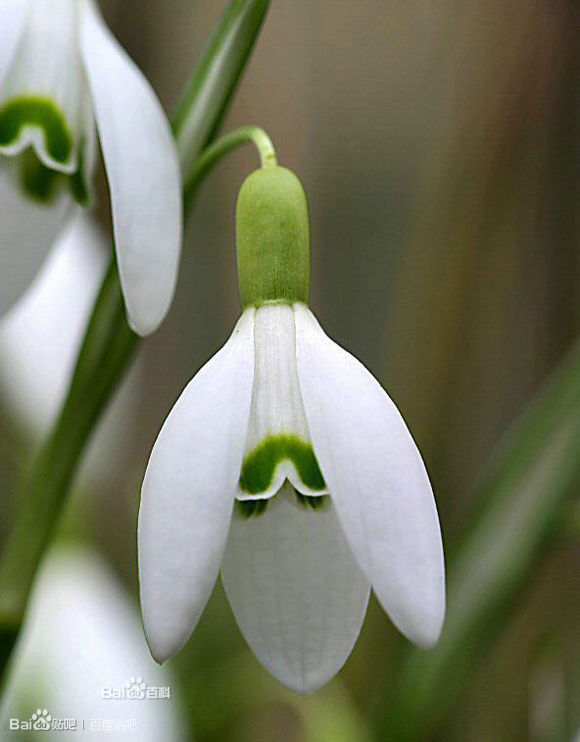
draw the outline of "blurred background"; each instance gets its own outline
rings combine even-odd
[[[298,172],[309,194],[313,233],[312,306],[329,335],[365,362],[398,404],[423,453],[434,486],[447,550],[451,553],[471,515],[475,493],[496,443],[569,349],[580,331],[579,190],[580,79],[579,8],[575,0],[438,0],[333,0],[275,0],[224,128],[259,123],[274,139],[281,163]],[[167,322],[143,347],[126,396],[122,456],[96,452],[95,472],[83,480],[84,533],[137,601],[135,533],[139,491],[148,455],[164,418],[188,380],[226,339],[240,311],[235,270],[234,205],[242,180],[258,163],[250,146],[224,160],[201,189],[189,227],[176,301]],[[220,585],[186,649],[168,664],[185,729],[201,742],[330,740],[360,742],[388,739],[390,693],[405,643],[373,600],[356,650],[337,679],[312,697],[300,698],[285,690],[260,667],[238,631]],[[417,739],[472,742],[572,740],[580,725],[580,519],[571,506],[568,525],[541,558],[492,637],[473,662],[466,682]],[[173,112],[189,73],[226,4],[208,0],[102,0],[104,15],[122,43],[148,76],[168,112]],[[2,439],[2,486],[9,488],[18,441],[27,434],[11,426]],[[108,227],[107,198],[102,190],[98,218]],[[114,433],[104,425],[101,440]]]

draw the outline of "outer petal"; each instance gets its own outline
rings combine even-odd
[[[370,581],[381,603],[399,629],[410,639],[422,646],[429,647],[437,641],[441,630],[445,608],[443,552],[438,518],[429,480],[419,452],[398,410],[373,376],[353,357],[326,336],[308,309],[302,305],[295,305],[297,328],[297,351],[299,379],[314,449],[350,545],[363,571]]]
[[[72,211],[70,200],[65,196],[61,197],[58,202],[49,206],[38,205],[22,195],[5,171],[0,171],[0,315],[1,317],[26,289],[36,274],[54,241],[63,227],[67,217]]]
[[[2,83],[14,56],[21,37],[25,21],[31,5],[25,0],[4,0],[0,5],[0,83]]]
[[[173,141],[167,121],[160,105],[148,83],[108,30],[91,0],[83,0],[81,20],[81,39],[82,53],[91,91],[110,189],[120,275],[131,326],[142,336],[156,330],[167,312],[174,293],[182,238],[182,209],[179,167]]]
[[[299,504],[288,486],[271,500],[265,513],[249,519],[234,517],[222,573],[224,585],[241,630],[260,661],[281,683],[299,693],[311,693],[326,683],[340,670],[349,655],[358,636],[367,607],[369,587],[347,544],[331,502],[322,509],[312,510]]]
[[[225,546],[241,465],[249,414],[253,376],[253,310],[244,313],[228,342],[198,373],[186,388],[169,415],[154,446],[143,483],[138,533],[141,600],[145,630],[153,656],[159,661],[167,659],[184,644],[199,618],[216,580]]]

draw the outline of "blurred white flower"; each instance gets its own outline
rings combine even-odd
[[[0,717],[3,732],[8,729],[11,718],[27,721],[40,709],[53,719],[77,719],[77,732],[46,731],[42,739],[101,739],[94,731],[103,731],[103,739],[136,739],[142,742],[181,742],[185,737],[180,706],[170,674],[152,661],[142,635],[138,612],[107,565],[87,547],[65,546],[57,549],[44,563],[33,594],[21,640],[18,646]],[[103,721],[134,721],[124,730],[104,728]],[[147,688],[164,690],[147,699]],[[123,698],[111,698],[115,693]]]
[[[184,644],[200,616],[222,564],[222,579],[240,628],[262,664],[283,683],[298,692],[310,692],[329,681],[345,662],[357,638],[366,610],[370,585],[395,624],[409,639],[426,648],[434,644],[440,635],[445,607],[443,552],[438,517],[430,484],[421,456],[396,406],[360,362],[329,339],[305,304],[279,301],[246,308],[227,344],[199,371],[174,406],[155,443],[145,476],[139,519],[139,552],[142,612],[149,644],[155,658],[163,662]]]
[[[0,321],[0,383],[4,389],[7,403],[29,428],[43,434],[53,421],[64,398],[90,313],[106,268],[107,252],[104,238],[92,221],[79,215],[66,230],[51,253],[31,287],[14,307]]]
[[[30,288],[0,321],[0,392],[3,406],[35,438],[42,438],[52,425],[64,399],[91,311],[107,266],[109,250],[104,236],[89,216],[77,214],[56,245]],[[138,362],[131,370],[113,406],[107,411],[98,435],[91,445],[87,471],[94,477],[101,478],[114,474],[114,464],[123,448],[119,444],[125,439],[135,419],[139,390],[140,370]]]
[[[149,334],[158,326],[166,314],[174,292],[182,237],[182,214],[179,167],[170,128],[161,107],[149,84],[106,27],[94,0],[4,0],[0,5],[0,156],[0,315],[6,311],[31,281],[60,230],[75,201],[83,206],[90,202],[91,183],[96,159],[96,123],[109,182],[120,277],[131,325],[140,334]]]

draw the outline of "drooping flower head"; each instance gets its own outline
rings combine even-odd
[[[97,128],[110,188],[119,271],[131,326],[142,335],[154,331],[165,315],[174,291],[181,241],[181,201],[179,168],[170,130],[160,105],[148,83],[108,30],[93,0],[1,0],[0,13],[0,316],[9,308],[29,284],[75,204],[86,206],[91,202],[91,185],[96,159]]]
[[[374,377],[356,359],[327,337],[307,306],[310,277],[310,237],[307,201],[299,180],[288,170],[274,165],[251,174],[242,187],[237,205],[237,249],[240,290],[244,311],[227,344],[196,374],[175,405],[155,442],[143,485],[139,524],[139,551],[142,611],[150,649],[159,662],[168,658],[184,644],[199,618],[221,567],[224,586],[241,630],[262,664],[284,684],[299,692],[311,692],[331,679],[348,657],[362,626],[371,586],[395,625],[411,640],[426,648],[436,643],[444,615],[444,564],[438,517],[427,473],[419,452],[399,412]]]

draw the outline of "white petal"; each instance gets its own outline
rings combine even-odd
[[[350,545],[363,571],[370,581],[381,603],[399,629],[410,639],[424,647],[432,646],[439,638],[445,610],[444,563],[439,522],[430,484],[421,456],[398,410],[379,384],[360,362],[327,337],[307,308],[296,304],[298,374],[314,449]]]
[[[62,404],[99,285],[106,269],[108,254],[108,245],[95,225],[80,211],[57,242],[29,289],[0,322],[0,386],[6,394],[6,404],[27,427],[38,434],[47,432]]]
[[[248,421],[253,373],[253,308],[244,313],[228,342],[198,373],[186,388],[169,415],[154,446],[143,483],[138,536],[142,610],[147,637],[153,655],[159,662],[167,659],[184,644],[199,618],[215,582],[225,546],[242,460],[244,439]]]
[[[11,179],[0,170],[0,269],[0,317],[4,314],[26,289],[33,279],[72,210],[70,199],[64,195],[55,203],[49,206],[38,205],[22,195]]]
[[[137,739],[141,742],[176,742],[187,738],[175,693],[169,702],[146,698],[138,701],[124,698],[110,699],[105,696],[104,689],[111,689],[120,694],[133,675],[141,677],[148,687],[172,686],[174,679],[167,669],[157,666],[151,658],[144,640],[136,607],[106,563],[96,554],[85,548],[60,546],[45,559],[35,584],[22,635],[18,645],[0,713],[0,727],[7,730],[10,717],[28,719],[35,708],[47,708],[54,719],[75,718],[79,720],[77,731],[71,733],[55,731],[39,735],[38,739],[97,739],[116,740]],[[90,730],[88,719],[108,719],[112,716],[125,720],[136,719],[137,732],[106,730],[101,734]],[[80,720],[86,720],[86,731],[82,732]]]
[[[294,310],[286,302],[263,305],[256,310],[254,335],[255,341],[255,368],[250,419],[244,453],[244,468],[258,448],[287,438],[302,448],[304,464],[304,455],[313,464],[319,474],[312,450],[309,431],[299,387],[296,363],[296,338]],[[314,483],[307,476],[313,467],[304,467],[304,482],[296,464],[283,454],[279,457],[270,456],[273,470],[270,482],[262,481],[260,487],[239,488],[238,499],[251,499],[255,496],[270,497],[276,494],[287,478],[302,494],[317,496],[327,492],[323,486],[311,487]]]
[[[290,488],[286,487],[268,503],[267,511],[258,516],[244,519],[237,514],[233,520],[222,572],[222,579],[239,626],[250,646],[264,667],[286,686],[299,693],[310,693],[327,683],[341,668],[351,652],[363,622],[369,595],[369,587],[347,544],[331,502],[321,509],[313,510],[298,504]]]
[[[78,163],[78,147],[83,134],[82,109],[82,98],[84,82],[77,38],[77,12],[74,0],[36,0],[31,4],[31,11],[18,47],[0,89],[2,105],[26,96],[53,104],[57,112],[51,124],[44,127],[34,120],[29,124],[21,127],[16,138],[0,146],[0,154],[15,155],[32,145],[42,162],[49,168],[70,174],[76,171]]]
[[[175,148],[168,124],[159,102],[142,74],[122,49],[106,27],[92,2],[84,1],[81,28],[82,53],[89,81],[109,183],[120,275],[131,326],[141,335],[146,335],[158,327],[168,310],[175,288],[182,238],[182,205],[179,168]]]
[[[18,46],[30,6],[27,0],[4,0],[0,5],[0,85],[5,76]]]

